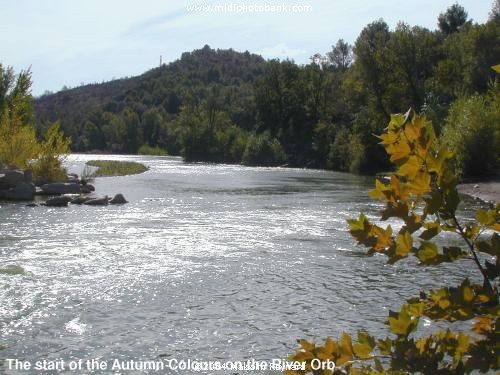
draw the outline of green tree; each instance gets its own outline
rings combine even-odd
[[[440,31],[446,35],[450,35],[451,34],[459,31],[461,27],[471,22],[467,20],[468,14],[464,8],[457,3],[456,3],[448,8],[446,12],[440,14],[438,18],[438,24]]]
[[[451,107],[443,129],[442,140],[450,149],[454,150],[457,170],[458,175],[475,176],[482,176],[490,174],[500,167],[500,98],[497,90],[496,94],[484,95],[474,95],[470,97],[461,98],[454,102]]]
[[[282,147],[278,140],[269,135],[269,133],[262,133],[264,134],[254,135],[250,137],[247,143],[242,162],[246,165],[263,166],[275,166],[283,164],[286,160],[286,156]]]
[[[4,68],[0,63],[0,163],[21,168],[32,168],[34,177],[48,182],[55,181],[65,178],[66,174],[61,161],[61,157],[69,152],[69,139],[64,137],[57,123],[52,125],[47,131],[41,143],[37,140],[35,130],[33,126],[33,114],[31,90],[31,71],[22,71],[16,78],[12,68]]]
[[[352,47],[349,43],[345,42],[343,39],[339,39],[334,47],[333,45],[331,50],[327,55],[329,62],[335,71],[345,72],[350,66],[353,60],[353,56]]]
[[[124,120],[126,132],[126,136],[125,151],[131,153],[136,154],[141,144],[142,144],[141,129],[140,130],[141,125],[139,117],[136,112],[129,108],[125,108],[122,114]]]

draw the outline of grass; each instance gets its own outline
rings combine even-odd
[[[87,165],[96,167],[99,169],[94,173],[95,177],[114,176],[120,176],[143,173],[149,169],[148,167],[142,164],[137,162],[123,161],[99,160],[91,160],[86,163]]]
[[[166,150],[159,147],[158,146],[152,147],[148,145],[143,145],[139,148],[138,153],[140,155],[147,155],[160,156],[164,156],[168,155]]]

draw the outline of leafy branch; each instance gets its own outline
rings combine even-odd
[[[497,341],[500,328],[500,312],[497,286],[492,283],[500,274],[499,256],[500,252],[500,204],[488,210],[478,210],[475,222],[469,225],[461,225],[456,214],[460,199],[456,188],[457,180],[453,173],[452,162],[453,154],[443,145],[439,144],[432,125],[424,116],[414,115],[410,111],[405,115],[393,115],[385,133],[379,137],[396,169],[388,180],[376,179],[375,187],[368,195],[385,203],[385,207],[381,213],[381,221],[396,217],[404,223],[396,234],[390,225],[384,227],[373,224],[362,212],[358,219],[348,220],[350,234],[368,250],[369,256],[378,253],[385,255],[392,264],[413,254],[423,266],[434,266],[444,262],[452,262],[464,259],[473,259],[483,278],[483,285],[471,283],[467,278],[458,287],[447,287],[421,294],[418,298],[409,299],[398,312],[390,311],[387,324],[392,336],[377,340],[365,331],[358,331],[357,340],[353,340],[349,334],[343,333],[338,341],[327,338],[323,345],[317,345],[306,340],[299,340],[301,349],[289,358],[294,361],[305,362],[306,369],[288,374],[322,373],[381,374],[419,373],[462,374],[477,370],[485,372],[499,367],[500,346]],[[414,334],[417,330],[420,318],[425,317],[437,321],[473,321],[472,329],[475,335],[449,330],[439,330],[428,336],[416,338]],[[465,243],[467,247],[443,246],[441,250],[433,239],[442,232],[456,233]],[[310,365],[314,359],[335,361],[335,370],[316,370]],[[487,260],[481,265],[478,252],[495,259],[494,263]]]

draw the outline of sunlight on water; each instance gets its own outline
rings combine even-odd
[[[275,168],[250,168],[224,165],[184,164],[178,158],[72,155],[67,163],[71,171],[81,173],[85,160],[99,158],[137,160],[149,165],[150,170],[140,175],[97,179],[95,185],[99,195],[123,193],[130,204],[106,207],[70,206],[66,208],[26,207],[22,204],[1,204],[0,213],[0,332],[5,346],[2,356],[37,358],[130,356],[134,358],[151,359],[172,355],[210,359],[260,359],[283,358],[290,353],[298,337],[318,338],[364,327],[376,333],[382,332],[388,309],[397,307],[402,298],[410,297],[421,289],[454,282],[467,275],[466,267],[460,264],[442,266],[438,269],[409,267],[406,261],[388,266],[382,257],[367,257],[348,235],[345,220],[363,211],[373,218],[381,206],[365,196],[372,182],[370,178],[323,171]]]

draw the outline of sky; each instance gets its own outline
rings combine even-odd
[[[415,1],[393,0],[140,0],[0,0],[0,63],[14,68],[17,72],[31,67],[33,78],[33,94],[37,96],[47,91],[58,91],[64,86],[71,87],[140,74],[159,65],[161,55],[165,63],[178,59],[182,53],[201,48],[207,44],[214,48],[228,48],[260,54],[267,58],[290,58],[299,63],[307,63],[314,53],[327,53],[340,37],[352,44],[366,24],[383,17],[392,30],[399,21],[436,30],[438,15],[453,4],[456,0],[421,0]],[[493,4],[491,0],[459,0],[475,23],[484,23]],[[269,6],[311,6],[313,11],[293,12],[251,12],[252,5]],[[189,11],[187,7],[198,6],[226,6],[226,12],[206,11]],[[236,12],[238,6],[247,5],[247,11]]]

